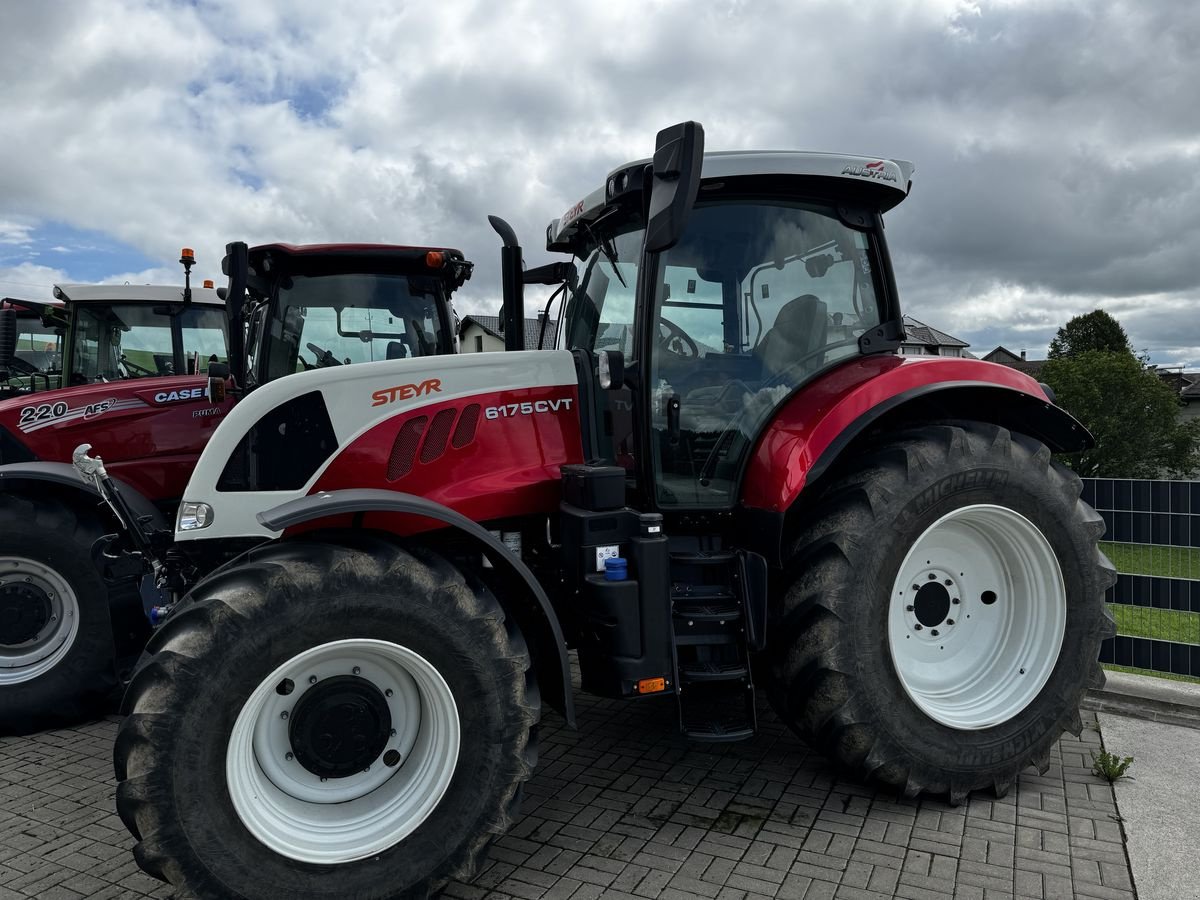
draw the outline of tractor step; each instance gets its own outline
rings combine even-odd
[[[692,662],[679,665],[679,677],[682,684],[701,682],[724,681],[738,680],[747,677],[748,671],[746,665],[740,662]]]
[[[727,742],[751,738],[756,732],[754,689],[749,665],[744,566],[739,554],[720,550],[671,553],[671,589],[673,641],[681,731],[692,741]]]
[[[746,675],[734,681],[681,685],[680,697],[681,709],[681,730],[691,740],[710,742],[729,742],[750,738],[755,734],[754,689]]]

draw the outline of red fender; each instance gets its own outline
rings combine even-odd
[[[834,369],[801,388],[782,407],[759,438],[744,475],[742,501],[745,506],[776,513],[786,511],[808,483],[823,471],[846,444],[880,415],[908,401],[936,393],[952,401],[956,416],[1006,425],[1017,424],[1058,451],[1085,449],[1092,441],[1085,428],[1050,402],[1036,380],[1014,369],[973,359],[881,355],[864,357]]]

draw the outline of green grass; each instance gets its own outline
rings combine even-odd
[[[1149,676],[1195,684],[1200,684],[1200,678],[1144,669],[1113,664],[1103,664],[1103,668],[1107,671],[1119,672],[1132,674]]]
[[[1135,574],[1175,578],[1200,579],[1200,550],[1191,548],[1141,545],[1107,542],[1100,542],[1100,549],[1107,555],[1119,572],[1127,574]]]
[[[1192,644],[1200,644],[1200,614],[1164,609],[1133,606],[1122,604],[1110,604],[1109,607],[1115,619],[1118,633],[1123,635]]]

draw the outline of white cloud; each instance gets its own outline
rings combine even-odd
[[[494,313],[499,301],[497,244],[485,214],[501,213],[519,230],[532,266],[548,258],[537,242],[547,221],[588,191],[617,163],[648,154],[656,129],[687,117],[705,122],[709,148],[796,147],[902,156],[918,164],[914,194],[888,220],[905,306],[924,320],[953,333],[1042,346],[1069,315],[1102,305],[1119,316],[1136,342],[1200,365],[1199,342],[1161,314],[1197,295],[1200,248],[1200,104],[1195,103],[1200,6],[1168,2],[863,2],[744,0],[714,4],[612,0],[603,4],[499,4],[461,0],[429,6],[370,0],[346,7],[323,0],[185,3],[83,0],[60,4],[7,4],[0,8],[0,115],[11,138],[0,144],[0,245],[24,251],[59,249],[30,246],[36,225],[59,222],[110,237],[157,261],[168,278],[180,245],[196,247],[199,271],[216,274],[226,241],[384,241],[458,245],[478,266],[457,302],[460,310]]]

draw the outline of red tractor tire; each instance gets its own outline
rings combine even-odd
[[[773,610],[769,691],[774,707],[794,730],[854,777],[874,779],[907,795],[942,794],[957,804],[972,790],[989,787],[1002,796],[1025,766],[1045,771],[1052,746],[1064,730],[1080,731],[1079,705],[1088,686],[1104,683],[1098,660],[1099,643],[1114,630],[1103,596],[1116,574],[1095,543],[1105,530],[1103,520],[1080,499],[1080,479],[1052,460],[1049,450],[1034,439],[985,423],[932,424],[888,435],[844,465],[813,506],[786,562],[787,588]]]
[[[151,640],[127,691],[114,752],[118,813],[138,842],[134,855],[145,872],[172,883],[181,895],[200,898],[421,897],[452,878],[472,878],[493,839],[512,825],[523,784],[535,764],[540,701],[527,647],[488,589],[431,552],[402,549],[389,541],[361,537],[349,543],[285,542],[258,548],[200,582]]]
[[[97,515],[55,499],[0,492],[0,734],[23,734],[101,714],[112,703],[117,682],[109,590],[92,563],[91,546],[105,531]]]

